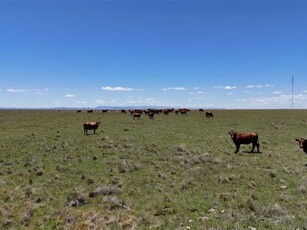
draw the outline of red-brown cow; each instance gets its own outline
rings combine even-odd
[[[236,148],[235,153],[239,152],[240,146],[242,144],[248,144],[252,143],[252,147],[251,152],[253,152],[255,147],[257,147],[257,151],[259,154],[259,147],[260,147],[259,143],[258,134],[256,133],[251,132],[245,133],[240,133],[232,130],[228,132],[231,138],[236,146]]]
[[[296,139],[297,142],[299,142],[299,147],[302,148],[305,153],[307,153],[307,139],[301,138]]]
[[[97,128],[98,130],[98,128],[101,123],[100,121],[93,121],[91,122],[85,122],[83,125],[84,131],[84,135],[87,134],[88,134],[88,130],[94,130],[94,135]]]

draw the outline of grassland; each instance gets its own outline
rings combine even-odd
[[[7,229],[201,229],[307,229],[307,155],[299,148],[295,138],[307,136],[307,110],[227,110],[213,111],[215,116],[209,119],[197,111],[190,112],[187,116],[171,114],[167,116],[157,115],[153,121],[144,116],[139,120],[133,120],[130,115],[112,111],[105,114],[96,111],[92,114],[80,113],[73,111],[0,111],[0,229]],[[235,147],[228,135],[230,129],[241,131],[253,131],[259,134],[261,154],[249,153],[251,146],[242,146],[238,154],[234,153]],[[83,135],[82,122],[100,119],[102,123],[95,135]]]

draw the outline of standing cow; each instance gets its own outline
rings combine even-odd
[[[302,138],[299,138],[295,140],[299,143],[299,147],[302,148],[305,153],[307,153],[307,139]]]
[[[88,134],[88,130],[94,130],[93,134],[94,132],[94,135],[97,128],[98,130],[98,128],[101,123],[100,121],[93,121],[91,122],[85,122],[83,125],[84,131],[84,135],[87,134]]]
[[[251,152],[253,152],[255,147],[257,147],[257,151],[259,154],[259,147],[260,147],[259,143],[258,134],[256,133],[251,132],[245,133],[240,133],[232,130],[228,132],[231,138],[236,146],[236,148],[235,153],[239,152],[240,146],[242,144],[248,144],[252,143],[252,147]]]

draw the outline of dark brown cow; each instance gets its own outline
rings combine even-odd
[[[93,113],[93,110],[87,110],[87,113]]]
[[[81,113],[81,110],[77,110],[76,114],[77,113]]]
[[[187,112],[190,111],[190,110],[186,108],[181,108],[183,109],[179,109],[179,112],[183,115],[187,115]]]
[[[252,143],[252,147],[251,152],[253,152],[255,147],[257,147],[257,151],[259,154],[259,147],[260,147],[259,143],[258,134],[256,133],[251,132],[245,133],[240,133],[232,130],[228,132],[231,138],[236,146],[236,148],[235,153],[239,152],[240,145],[243,144],[248,144]]]
[[[88,134],[88,130],[94,130],[94,135],[97,128],[98,130],[98,128],[101,123],[100,121],[92,121],[90,122],[85,122],[83,125],[84,131],[84,135],[87,134]]]
[[[206,111],[206,117],[209,118],[214,117],[213,113],[211,112]]]
[[[296,139],[297,142],[299,142],[299,147],[302,148],[305,153],[307,153],[307,139],[301,138]]]
[[[102,113],[107,113],[108,111],[108,109],[104,109],[106,110],[102,110]]]
[[[200,107],[199,112],[204,112],[204,109],[201,109]]]
[[[121,108],[121,113],[126,113],[126,110],[122,109]]]

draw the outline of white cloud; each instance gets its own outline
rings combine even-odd
[[[38,94],[43,94],[44,91],[48,91],[48,89],[46,88],[42,90],[43,89],[16,89],[10,88],[6,90],[8,91],[6,92],[15,93],[27,93],[32,92]]]
[[[267,84],[263,85],[249,85],[245,88],[258,88],[269,87],[273,87],[275,86],[270,84]]]
[[[96,99],[95,102],[97,104],[104,104],[105,102],[105,101],[100,99]]]
[[[205,92],[199,91],[198,90],[197,94],[203,94]]]
[[[87,101],[75,101],[76,104],[87,104]]]
[[[262,85],[249,85],[245,88],[262,88],[264,86]]]
[[[179,91],[183,91],[187,90],[183,87],[167,87],[169,88],[165,88],[161,89],[164,91],[173,90]]]
[[[273,94],[278,95],[283,93],[280,91],[273,91]]]
[[[102,87],[102,90],[113,91],[134,91],[135,89],[134,88],[130,88],[118,87],[112,87],[106,86],[108,87]]]
[[[236,86],[225,86],[224,89],[229,90],[236,89],[238,87]]]
[[[223,86],[214,86],[214,88],[219,89],[223,89],[225,87]]]
[[[66,94],[65,97],[72,98],[76,96],[72,94]]]
[[[9,88],[11,89],[7,89],[7,92],[16,93],[30,92],[30,90],[26,89],[13,89]]]
[[[247,99],[242,99],[236,98],[235,100],[239,102],[247,102]]]

